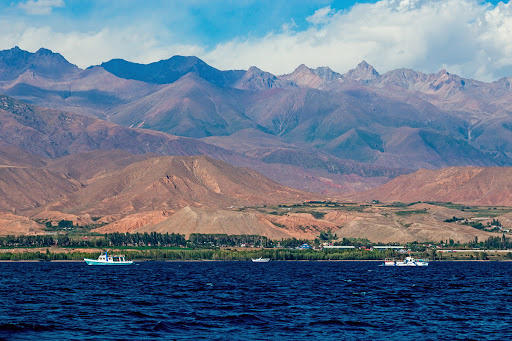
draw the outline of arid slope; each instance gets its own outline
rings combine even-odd
[[[316,196],[310,193],[291,189],[278,184],[249,169],[234,167],[226,163],[205,156],[187,157],[157,157],[135,163],[109,175],[96,180],[82,190],[69,195],[61,201],[52,205],[51,210],[73,213],[93,213],[97,215],[110,214],[114,212],[126,214],[152,210],[172,210],[188,206],[229,207],[235,205],[275,204],[285,202],[298,202]]]
[[[512,167],[450,167],[438,170],[420,170],[412,174],[400,176],[379,187],[353,196],[353,198],[366,201],[370,200],[411,202],[422,201],[438,201],[460,203],[470,205],[487,205],[508,206],[512,205]]]

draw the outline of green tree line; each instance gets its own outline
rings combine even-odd
[[[177,261],[200,260],[248,261],[252,258],[264,257],[268,257],[274,260],[380,260],[389,257],[394,257],[398,255],[393,250],[379,251],[351,250],[305,250],[283,249],[267,249],[256,251],[243,251],[212,249],[205,249],[185,250],[175,249],[171,250],[167,249],[151,249],[145,250],[129,251],[123,252],[128,259],[137,260],[172,260]],[[83,258],[96,258],[98,253],[73,252],[67,253],[47,252],[10,252],[0,253],[0,260],[22,261],[27,260],[40,260],[44,261],[63,260],[83,260]]]
[[[181,234],[168,233],[164,234],[154,232],[148,233],[120,233],[116,232],[103,235],[86,237],[70,238],[67,234],[49,235],[17,236],[10,236],[0,237],[0,247],[49,247],[53,246],[74,247],[94,247],[98,248],[109,247],[136,246],[134,247],[183,247],[187,246],[196,247],[233,247],[245,244],[248,246],[261,247],[273,247],[280,246],[286,248],[294,248],[306,243],[312,243],[308,240],[292,238],[277,240],[271,240],[264,236],[252,235],[203,234],[194,233],[190,235],[188,240]]]

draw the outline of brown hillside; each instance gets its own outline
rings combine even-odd
[[[360,211],[327,210],[322,218],[316,220],[311,214],[289,212],[282,214],[268,214],[259,209],[231,210],[202,207],[185,207],[173,214],[168,211],[152,211],[133,214],[95,230],[99,233],[124,232],[141,232],[178,233],[188,236],[192,233],[260,234],[275,239],[294,237],[310,239],[317,238],[321,231],[330,230],[340,238],[364,238],[374,242],[399,242],[403,243],[415,241],[427,242],[432,241],[437,242],[451,239],[462,242],[472,241],[475,237],[484,240],[495,234],[475,229],[470,226],[443,222],[448,218],[455,216],[470,218],[469,213],[438,206],[423,204],[418,204],[410,207],[411,212],[424,211],[423,215],[419,213],[404,215],[396,212],[402,209],[376,206]],[[507,221],[503,215],[499,220]]]
[[[53,159],[47,160],[47,164],[46,168],[62,173],[84,182],[93,181],[98,178],[106,176],[127,166],[134,163],[158,156],[159,155],[150,153],[135,155],[125,151],[119,150],[95,150],[93,151],[80,153],[61,157],[57,159]]]
[[[223,233],[232,235],[249,234],[266,236],[272,239],[290,238],[296,236],[282,228],[277,227],[267,220],[260,214],[203,208],[185,207],[167,219],[153,225],[147,225],[135,230],[134,232],[141,232],[178,233],[188,236],[192,233],[201,233],[205,234],[216,233]]]
[[[46,160],[12,145],[6,143],[0,142],[0,166],[18,166],[25,167],[29,166],[34,167],[41,167],[46,165]]]
[[[119,219],[121,217],[118,215],[114,215],[104,216],[99,219],[94,218],[89,214],[79,215],[69,214],[56,211],[44,210],[36,214],[37,215],[30,216],[31,219],[44,221],[45,222],[53,222],[53,225],[56,225],[59,221],[64,220],[68,220],[73,222],[73,225],[85,226],[93,224],[97,224],[108,223]]]
[[[415,241],[425,242],[432,241],[437,242],[451,239],[462,242],[473,241],[476,235],[482,241],[495,234],[475,229],[469,226],[443,222],[448,218],[455,216],[469,218],[470,214],[456,210],[443,207],[425,204],[415,204],[408,209],[413,212],[425,211],[425,213],[398,215],[397,212],[402,208],[372,207],[362,212],[350,211],[333,211],[325,215],[323,219],[342,227],[333,230],[339,238],[364,238],[374,242],[380,242],[384,243],[395,242],[405,243]]]
[[[185,207],[173,214],[168,211],[154,211],[132,214],[93,231],[98,233],[127,232],[131,233],[140,232],[178,233],[188,236],[192,233],[222,233],[231,234],[262,235],[274,239],[289,238],[293,237],[298,238],[315,239],[321,231],[334,230],[337,226],[329,221],[316,219],[310,214],[289,214],[282,216],[267,214],[253,210],[243,211],[215,209],[203,207]]]
[[[33,221],[28,218],[8,213],[0,213],[0,235],[29,235],[42,234],[43,232],[40,225]]]
[[[420,170],[412,174],[398,177],[380,187],[355,195],[354,199],[369,200],[412,202],[419,201],[438,201],[460,203],[471,205],[494,205],[507,206],[512,205],[512,167],[491,167],[487,168],[479,167],[451,167],[438,170]]]
[[[229,206],[297,202],[311,198],[312,194],[284,187],[249,169],[234,167],[224,162],[204,156],[182,157],[159,157],[135,163],[119,171],[99,179],[78,192],[69,195],[61,201],[52,205],[48,209],[69,213],[88,213],[96,215],[102,215],[115,213],[128,214],[145,211],[156,210],[173,210],[188,206],[229,207]]]
[[[52,201],[58,200],[66,194],[73,192],[81,188],[81,184],[74,180],[52,171],[40,168],[0,166],[0,195],[0,211],[15,212],[39,207]]]
[[[95,228],[94,232],[105,234],[103,233],[111,233],[115,232],[126,233],[133,233],[144,226],[152,226],[170,217],[174,213],[171,211],[146,211],[148,212],[135,213],[113,222],[109,224],[96,229]]]
[[[59,172],[43,168],[48,160],[39,157],[24,151],[14,146],[0,142],[0,212],[17,212],[38,207],[60,198],[66,194],[80,189],[82,186],[79,182]]]
[[[435,241],[435,242],[452,239],[461,242],[470,242],[477,236],[480,240],[484,240],[495,234],[478,230],[466,225],[453,224],[440,222],[428,216],[416,217],[412,219],[397,219],[391,216],[384,216],[380,214],[370,214],[356,217],[345,226],[338,230],[334,231],[339,238],[364,238],[374,242],[390,243],[391,242],[399,242],[403,243],[417,241],[422,242]]]

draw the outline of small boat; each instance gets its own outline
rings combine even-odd
[[[264,258],[260,257],[255,259],[253,258],[252,257],[252,262],[265,263],[270,261],[270,258]]]
[[[115,255],[109,256],[106,250],[104,253],[100,254],[100,256],[96,259],[92,259],[84,258],[84,261],[89,265],[130,265],[134,262],[130,260],[126,260],[124,255]]]
[[[386,259],[384,263],[384,266],[428,266],[429,262],[420,259],[418,260],[412,257],[406,257],[405,259],[401,261],[397,261],[392,259]]]

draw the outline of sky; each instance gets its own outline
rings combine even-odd
[[[353,68],[364,59],[381,73],[400,68],[408,68],[427,73],[432,73],[444,69],[464,77],[490,81],[512,75],[512,6],[509,1],[457,0],[296,0],[189,0],[185,1],[159,0],[5,0],[0,2],[0,50],[16,46],[34,52],[43,47],[61,54],[72,63],[83,68],[117,58],[142,63],[148,63],[169,58],[174,55],[195,55],[218,69],[247,69],[253,65],[275,74],[291,73],[301,63],[313,68],[327,65],[335,71],[343,73]]]

